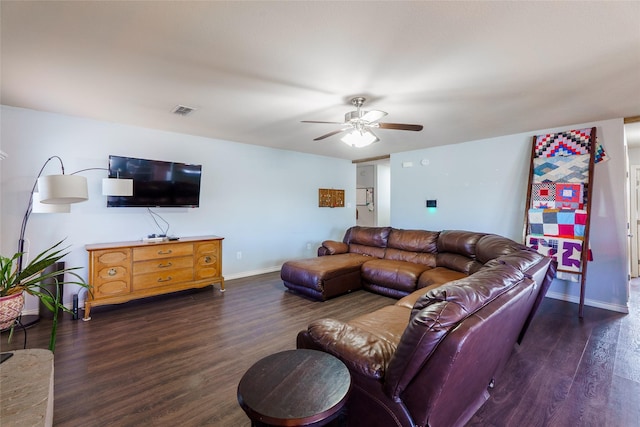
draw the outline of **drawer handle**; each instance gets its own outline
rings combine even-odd
[[[158,268],[164,268],[171,267],[173,263],[169,262],[166,264],[160,264],[159,263]]]
[[[115,268],[110,268],[108,271],[108,275],[110,276],[114,276],[118,273],[117,272]]]
[[[170,249],[165,251],[159,250],[157,253],[160,255],[167,255],[172,253],[172,250]]]
[[[164,282],[171,281],[173,277],[169,276],[165,279],[161,278],[158,278],[157,282]]]
[[[211,262],[211,258],[210,256],[206,256],[204,259],[205,263],[209,263]]]

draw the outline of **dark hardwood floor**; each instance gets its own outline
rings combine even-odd
[[[55,426],[249,426],[250,422],[237,403],[236,388],[243,374],[255,361],[275,352],[295,348],[295,335],[315,318],[330,317],[345,320],[393,303],[392,299],[360,291],[322,303],[312,301],[285,291],[277,272],[226,282],[226,293],[208,288],[93,309],[91,322],[73,321],[68,316],[60,323],[55,358]],[[476,414],[469,426],[637,426],[640,419],[640,285],[634,285],[632,313],[627,315],[586,307],[584,320],[577,319],[577,305],[546,298],[523,343],[515,349],[489,400]],[[44,320],[28,329],[28,348],[47,348],[50,320]],[[1,347],[3,351],[22,347],[22,332],[16,331],[13,342],[7,345],[7,334],[2,334]]]

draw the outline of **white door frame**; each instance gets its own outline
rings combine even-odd
[[[630,255],[631,277],[639,277],[639,257],[640,235],[640,227],[639,225],[640,215],[638,203],[640,202],[640,165],[630,166],[630,187],[629,220],[630,222],[628,230],[630,251]]]

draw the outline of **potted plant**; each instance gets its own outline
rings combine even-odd
[[[49,345],[51,351],[55,350],[58,314],[62,310],[71,314],[71,310],[65,307],[58,294],[40,286],[43,280],[51,279],[60,284],[75,284],[88,289],[89,287],[79,275],[73,271],[81,267],[64,268],[42,274],[43,270],[56,263],[68,254],[68,246],[63,248],[60,247],[64,240],[62,240],[39,254],[23,268],[19,270],[20,258],[24,255],[20,252],[15,253],[11,258],[0,256],[0,301],[9,301],[6,308],[0,305],[0,317],[4,317],[4,323],[11,325],[11,334],[15,325],[15,320],[20,314],[24,300],[24,293],[36,296],[44,306],[53,312],[53,321]],[[65,282],[65,274],[72,276],[74,280]],[[56,291],[59,286],[55,286]],[[15,315],[12,320],[11,315]]]

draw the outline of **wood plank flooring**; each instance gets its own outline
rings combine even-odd
[[[55,361],[55,426],[249,426],[250,422],[237,403],[236,388],[243,373],[260,358],[279,351],[295,348],[295,335],[312,320],[329,317],[345,320],[390,304],[395,300],[363,291],[359,291],[322,303],[312,301],[286,291],[276,272],[248,278],[226,281],[226,293],[208,288],[93,309],[91,322],[73,321],[68,316],[60,323]],[[515,349],[489,400],[474,416],[468,426],[637,426],[640,419],[640,346],[639,285],[634,285],[632,314],[627,315],[586,307],[584,320],[578,319],[576,304],[545,299],[522,345]],[[28,347],[47,348],[50,320],[44,320],[28,329]],[[22,332],[16,331],[13,342],[7,345],[7,334],[2,334],[1,350],[22,348]]]

